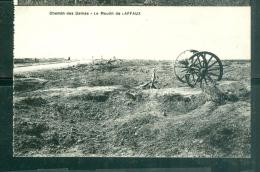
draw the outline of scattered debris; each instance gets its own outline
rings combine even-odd
[[[91,70],[99,70],[103,72],[108,71],[110,71],[115,68],[118,68],[122,62],[122,60],[121,59],[117,59],[114,57],[111,59],[102,59],[104,58],[98,59],[92,59],[91,68]]]
[[[144,89],[150,88],[151,89],[156,89],[158,88],[154,85],[158,83],[157,79],[159,78],[156,74],[156,70],[154,67],[153,72],[151,78],[152,79],[148,82],[139,86],[140,87]]]

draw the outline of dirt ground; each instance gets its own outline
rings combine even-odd
[[[225,96],[221,103],[214,100],[210,88],[203,92],[200,88],[191,88],[175,79],[171,61],[125,60],[119,64],[108,68],[104,67],[94,67],[90,64],[81,64],[61,69],[30,71],[14,74],[14,156],[72,156],[139,157],[250,157],[250,142],[251,138],[250,129],[250,61],[224,61],[224,73],[223,78],[219,85]],[[139,86],[149,81],[154,67],[158,78],[157,89],[143,89]]]

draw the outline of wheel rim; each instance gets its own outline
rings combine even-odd
[[[178,56],[174,62],[174,73],[177,79],[182,82],[185,83],[187,82],[186,77],[188,68],[190,63],[191,63],[190,61],[190,57],[199,51],[195,50],[187,50],[185,51],[184,51],[178,55]]]
[[[187,84],[191,87],[195,87],[199,83],[201,88],[203,83],[207,83],[206,77],[207,75],[207,64],[206,60],[203,55],[199,52],[198,52],[191,56],[190,59],[191,65],[190,65],[186,75],[185,77]]]
[[[222,79],[223,75],[223,66],[221,61],[218,56],[217,56],[214,54],[213,53],[204,51],[205,52],[201,52],[205,58],[207,62],[208,65],[207,70],[207,78],[210,80],[215,81],[213,82],[220,81]]]
[[[192,72],[187,78],[186,76],[186,80],[189,86],[193,87],[197,85],[196,84],[200,83],[200,87],[202,88],[206,85],[216,85],[216,81],[220,81],[222,79],[223,73],[223,67],[222,63],[218,57],[214,54],[210,52],[202,51],[204,52],[199,52],[195,54],[190,58],[194,58],[194,59],[198,58],[198,60],[202,58],[203,60],[204,66],[200,65],[200,68],[198,68],[198,72],[197,72],[193,74]],[[195,75],[196,75],[198,79],[194,78]]]

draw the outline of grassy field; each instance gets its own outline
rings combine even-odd
[[[40,58],[42,59],[36,58],[22,58],[18,59],[14,59],[14,66],[17,67],[31,66],[33,65],[50,64],[57,63],[68,62],[68,59],[62,58]]]
[[[18,73],[14,74],[14,156],[111,156],[166,157],[250,157],[250,61],[224,61],[225,67],[221,86],[227,95],[221,104],[212,100],[207,92],[203,92],[198,88],[189,88],[175,78],[172,67],[172,61],[125,60],[113,66],[94,66],[90,64],[83,64],[61,69]],[[158,76],[157,89],[142,89],[139,85],[146,84],[150,79],[154,67]]]

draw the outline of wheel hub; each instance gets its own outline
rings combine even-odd
[[[204,68],[201,68],[199,71],[199,73],[202,79],[203,78],[206,76],[207,72],[208,71]]]

